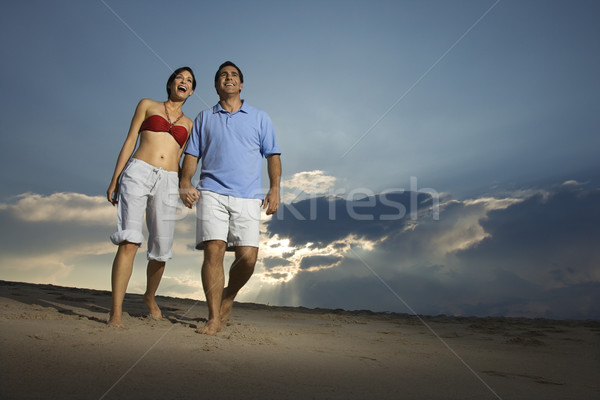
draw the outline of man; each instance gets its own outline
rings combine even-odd
[[[196,118],[185,153],[180,180],[180,198],[189,209],[197,201],[197,229],[196,248],[205,250],[201,276],[210,315],[205,326],[197,329],[198,333],[214,335],[221,330],[230,314],[235,296],[251,277],[258,256],[260,211],[261,205],[268,215],[274,214],[280,205],[280,184],[281,170],[280,151],[275,140],[273,125],[267,113],[248,104],[240,96],[243,85],[243,74],[234,63],[227,61],[220,66],[215,76],[215,88],[221,101],[212,108],[201,112]],[[263,155],[267,160],[270,190],[263,200],[261,172]],[[226,250],[235,250],[235,259],[230,269],[228,285],[226,288],[223,262]],[[197,188],[192,187],[191,180],[196,171],[199,159],[202,159],[200,181]]]

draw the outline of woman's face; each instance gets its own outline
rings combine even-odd
[[[186,99],[193,94],[193,78],[190,72],[186,70],[183,70],[177,75],[171,84],[171,96],[175,96],[181,99]]]

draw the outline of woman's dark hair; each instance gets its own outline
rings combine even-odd
[[[227,61],[220,65],[215,75],[215,83],[217,82],[219,77],[219,73],[224,67],[231,66],[237,69],[240,78],[240,82],[243,83],[243,74],[237,65],[230,61]]]
[[[166,86],[166,88],[169,98],[170,96],[170,86],[175,79],[180,73],[184,71],[188,71],[191,75],[193,79],[192,86],[192,90],[195,90],[196,84],[196,80],[193,72],[191,68],[186,66],[177,69],[172,73],[168,79]]]

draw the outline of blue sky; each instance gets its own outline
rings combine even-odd
[[[212,82],[216,67],[227,59],[239,64],[245,75],[243,98],[270,113],[282,151],[284,198],[288,206],[272,219],[264,218],[261,257],[256,273],[239,300],[263,303],[434,314],[538,316],[565,318],[600,318],[600,254],[594,245],[600,238],[597,205],[600,183],[598,94],[600,90],[599,5],[592,1],[329,1],[278,2],[106,1],[26,1],[4,5],[0,18],[3,87],[0,207],[2,279],[108,289],[115,247],[107,239],[115,228],[115,211],[103,197],[136,104],[142,98],[165,99],[165,82],[172,69],[188,64],[198,79],[196,93],[183,107],[190,118],[218,101]],[[203,299],[199,274],[202,253],[193,250],[195,216],[182,209],[176,235],[175,258],[168,264],[160,294]],[[143,291],[145,260],[141,250],[129,288],[133,292]]]

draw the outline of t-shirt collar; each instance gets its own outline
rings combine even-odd
[[[228,113],[228,111],[224,110],[221,105],[219,101],[213,108],[213,113],[219,113],[221,112]],[[234,114],[241,111],[247,114],[248,113],[248,109],[246,103],[244,99],[242,99],[242,105],[239,110],[232,114]]]

